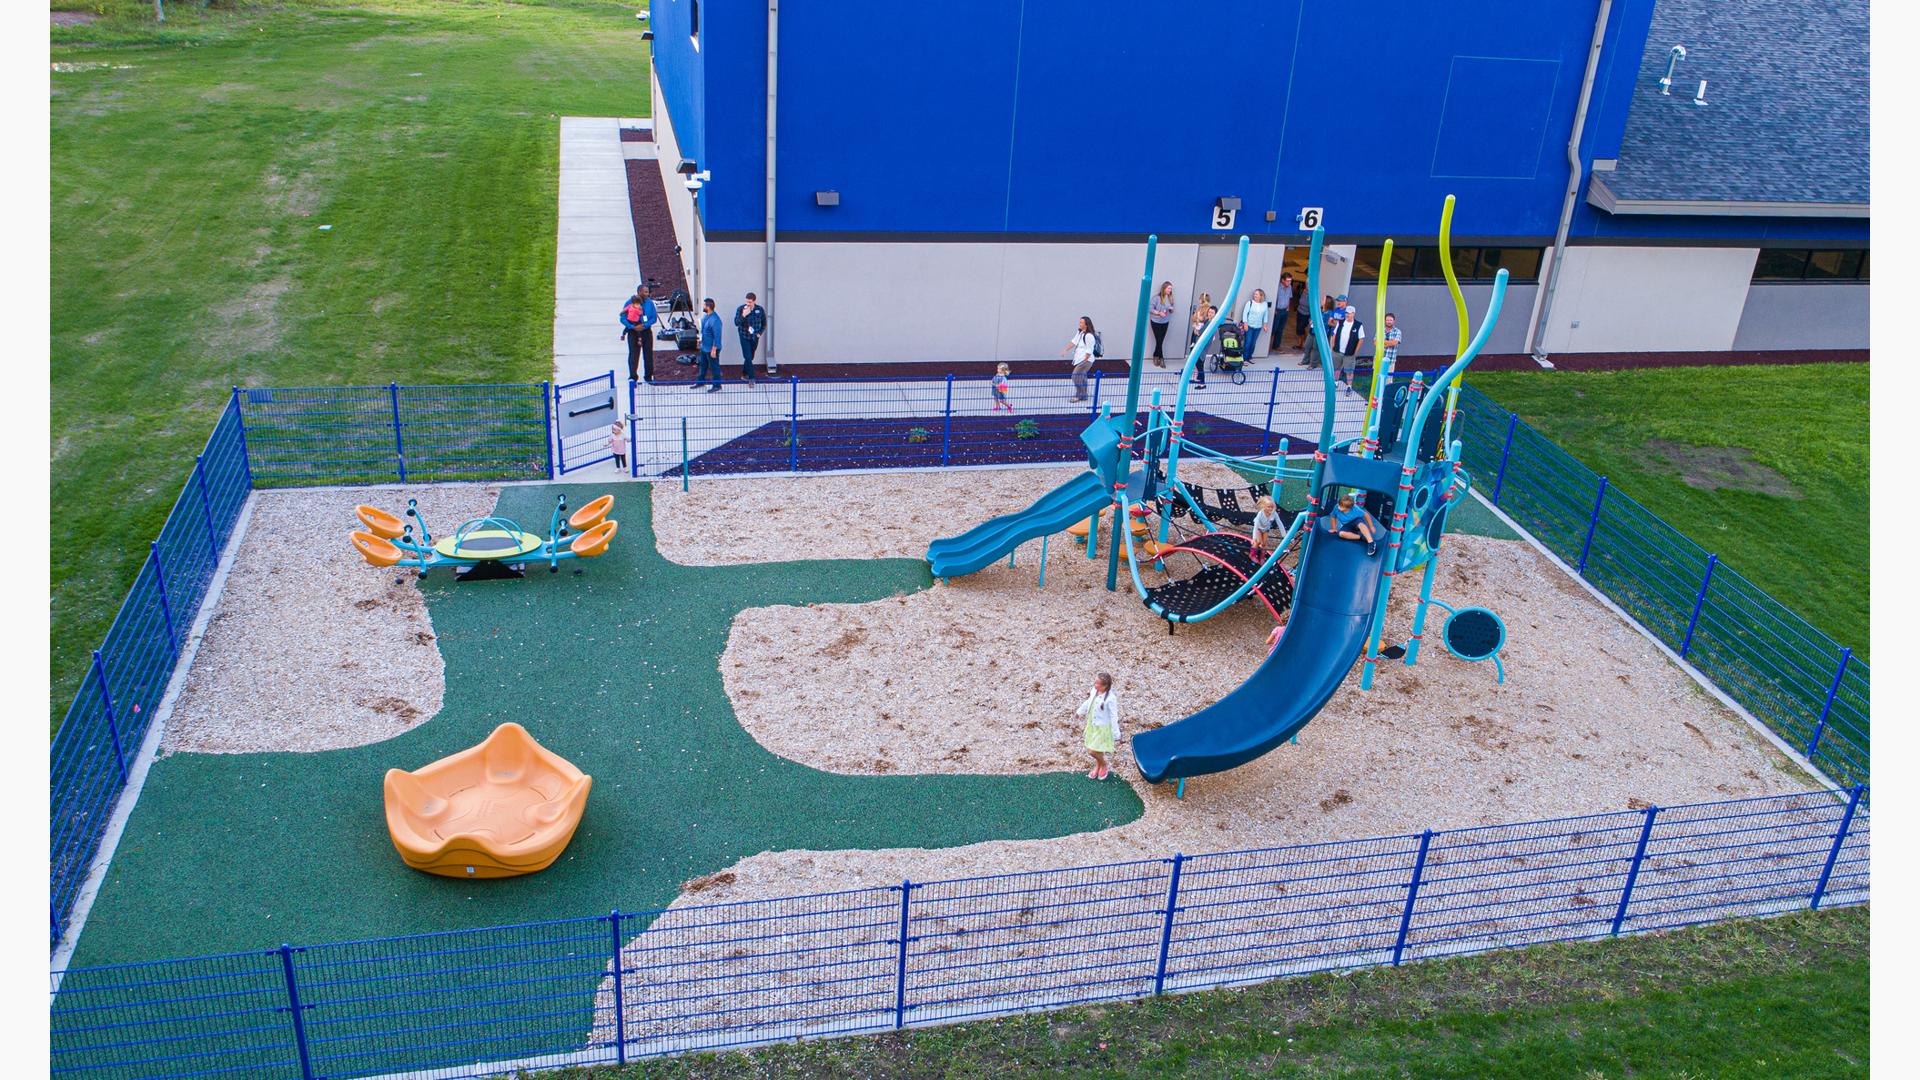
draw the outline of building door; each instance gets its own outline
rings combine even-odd
[[[1190,295],[1196,304],[1203,293],[1215,307],[1224,305],[1230,299],[1224,295],[1231,284],[1237,257],[1237,244],[1218,242],[1200,245],[1197,253],[1195,277]],[[1193,344],[1190,333],[1184,337],[1188,351]],[[1187,325],[1191,328],[1191,316]]]

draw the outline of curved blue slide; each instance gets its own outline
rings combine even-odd
[[[1026,540],[1060,531],[1110,505],[1114,494],[1100,476],[1089,469],[1045,495],[1024,510],[990,519],[959,536],[934,540],[926,556],[935,577],[946,578],[972,574],[1004,556]]]
[[[1386,552],[1368,557],[1364,543],[1339,539],[1317,525],[1308,539],[1291,614],[1275,650],[1245,683],[1211,706],[1174,723],[1132,737],[1133,752],[1144,779],[1155,783],[1225,771],[1258,758],[1299,732],[1333,696],[1365,648]]]

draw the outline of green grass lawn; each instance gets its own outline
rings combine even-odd
[[[51,717],[58,722],[233,384],[290,386],[349,383],[538,381],[550,371],[559,115],[648,115],[648,53],[630,4],[611,0],[392,0],[240,6],[237,12],[173,4],[164,30],[151,24],[151,3],[112,0],[101,23],[52,32],[51,93],[51,519],[63,540],[51,554]]]
[[[1869,649],[1868,448],[1869,367],[1864,364],[1679,368],[1616,372],[1517,372],[1472,374],[1469,382],[1551,438],[1618,487],[1835,639],[1865,657]]]
[[[1550,946],[1346,974],[1287,979],[1243,990],[1207,992],[880,1036],[771,1047],[750,1053],[693,1056],[626,1067],[541,1074],[551,1080],[811,1080],[1029,1076],[1110,1078],[1116,1080],[1174,1077],[1512,1078],[1798,1078],[1868,1076],[1870,914],[1856,908],[1724,924],[1612,941]]]

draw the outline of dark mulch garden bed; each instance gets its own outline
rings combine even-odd
[[[653,135],[651,129],[623,128],[619,130],[619,139],[622,143],[637,142],[653,142]]]
[[[1078,412],[952,417],[950,428],[942,415],[869,419],[799,419],[795,446],[788,421],[772,421],[690,459],[691,475],[800,471],[806,472],[869,468],[924,468],[972,465],[1001,465],[1085,461],[1085,450],[1079,436],[1089,423],[1088,413]],[[1282,434],[1202,412],[1188,411],[1185,432],[1203,445],[1235,456],[1254,457],[1275,451]],[[1287,435],[1289,453],[1309,453],[1315,448],[1315,441]],[[664,475],[680,476],[679,466]]]
[[[681,261],[675,250],[676,242],[669,204],[657,160],[627,160],[626,165],[631,213],[643,280],[649,276],[659,279],[663,290],[654,299],[663,306],[673,291],[687,286]]]

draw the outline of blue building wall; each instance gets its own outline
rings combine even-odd
[[[1205,234],[1216,196],[1242,198],[1236,233],[1291,238],[1302,206],[1322,206],[1335,239],[1430,238],[1445,194],[1459,196],[1456,236],[1548,242],[1556,228],[1567,176],[1565,154],[1598,3],[1485,0],[1438,5],[1428,0],[1213,0],[1201,14],[1143,0],[991,0],[966,8],[818,0],[783,8],[780,30],[778,223],[784,239],[1001,234],[1129,238]],[[744,0],[704,0],[699,51],[687,39],[688,0],[653,0],[659,80],[684,151],[715,173],[701,200],[710,237],[756,238],[763,227],[766,4]],[[1579,203],[1571,234],[1577,239],[1867,239],[1865,221],[1612,217]],[[1616,0],[1583,140],[1586,161],[1618,154],[1655,0]],[[840,206],[817,207],[815,190],[839,191]]]

